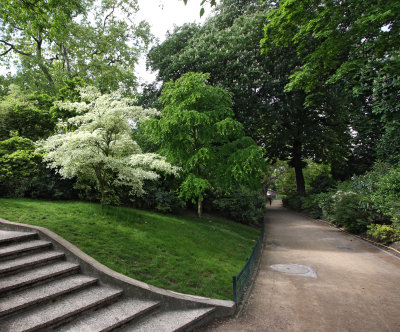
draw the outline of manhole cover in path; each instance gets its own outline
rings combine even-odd
[[[295,264],[274,264],[276,265],[271,265],[270,268],[276,271],[288,274],[301,276],[306,277],[318,278],[317,277],[317,275],[314,269],[310,266]]]

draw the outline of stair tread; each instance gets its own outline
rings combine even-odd
[[[183,330],[187,327],[192,323],[199,320],[216,309],[213,307],[208,307],[206,308],[187,309],[175,310],[167,310],[161,311],[136,323],[129,325],[123,329],[123,332],[135,331],[136,332],[149,332],[153,331],[162,332],[168,332],[179,331]]]
[[[3,315],[28,306],[53,298],[57,297],[61,295],[97,282],[96,278],[83,275],[74,275],[72,276],[68,276],[61,279],[51,281],[43,285],[36,286],[31,288],[8,296],[4,298],[0,298],[0,314]]]
[[[36,233],[30,232],[26,232],[10,231],[0,230],[0,244],[3,243],[7,243],[5,242],[20,240],[20,239],[36,237],[37,235]]]
[[[48,278],[65,272],[74,269],[78,270],[79,266],[78,264],[73,263],[65,261],[61,261],[56,263],[35,268],[34,269],[17,273],[10,276],[0,278],[0,291],[6,291],[13,288],[17,288],[25,285],[33,283],[37,281],[43,280]]]
[[[47,251],[45,252],[29,255],[23,257],[5,261],[0,262],[0,273],[2,273],[10,271],[27,266],[33,265],[45,261],[49,259],[54,259],[63,257],[65,253],[54,251]]]
[[[101,286],[93,286],[91,287],[72,294],[65,295],[60,299],[54,302],[38,306],[34,310],[29,310],[14,317],[10,317],[5,319],[0,322],[0,331],[11,331],[15,332],[22,331],[29,331],[35,329],[40,329],[48,327],[72,316],[113,299],[122,294],[122,290],[118,290]]]
[[[80,332],[81,331],[89,332],[100,331],[107,331],[122,325],[143,314],[144,314],[159,305],[159,302],[148,300],[128,299],[124,299],[100,309],[86,316],[65,325],[59,327],[56,331]]]
[[[0,257],[3,257],[8,255],[39,248],[51,246],[51,242],[42,240],[31,240],[33,241],[29,241],[15,244],[2,248],[0,248]]]

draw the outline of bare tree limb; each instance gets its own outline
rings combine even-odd
[[[3,53],[0,54],[0,56],[4,56],[8,54],[13,48],[11,46],[8,50]]]
[[[29,56],[34,56],[30,53],[27,53],[20,50],[15,47],[16,46],[4,40],[0,40],[0,42],[10,47],[10,50],[7,51],[7,53],[11,50],[13,50],[18,53],[22,55]]]
[[[115,9],[115,5],[113,5],[112,8],[111,12],[104,18],[103,25],[103,29],[105,29],[107,21],[112,14],[113,16]]]

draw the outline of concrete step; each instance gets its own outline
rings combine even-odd
[[[124,299],[115,303],[99,309],[86,316],[65,325],[60,326],[56,331],[63,332],[63,331],[74,332],[102,332],[109,331],[146,314],[154,310],[159,306],[159,302],[130,299]]]
[[[17,242],[23,240],[34,239],[38,238],[38,234],[36,233],[30,232],[26,232],[10,231],[0,230],[0,245],[2,245],[8,243]]]
[[[6,293],[16,289],[19,289],[23,287],[27,287],[33,284],[46,281],[50,279],[75,273],[79,272],[79,265],[71,262],[62,261],[47,265],[43,266],[27,271],[20,272],[12,275],[0,278],[0,294]]]
[[[25,311],[17,315],[0,320],[0,331],[9,332],[31,331],[38,330],[44,330],[67,321],[77,315],[82,314],[86,311],[99,306],[104,305],[118,298],[123,291],[99,286],[92,286],[90,288],[64,296],[57,301],[41,305],[34,309]]]
[[[15,259],[3,261],[0,262],[0,276],[5,275],[3,274],[14,272],[12,273],[30,268],[34,266],[39,266],[49,262],[59,260],[64,258],[64,253],[53,251],[48,251],[44,252],[30,255]]]
[[[206,308],[174,310],[164,310],[143,319],[135,323],[129,324],[120,331],[127,332],[150,332],[154,331],[161,332],[167,332],[184,331],[204,318],[216,309],[212,307],[208,307]]]
[[[49,248],[52,246],[51,242],[47,241],[39,240],[30,240],[32,241],[28,241],[19,243],[13,243],[10,245],[0,248],[0,260],[9,259],[12,257],[21,256],[21,254],[39,250],[42,249]]]
[[[42,285],[35,286],[29,289],[12,294],[4,298],[0,298],[0,317],[7,315],[14,312],[34,305],[46,301],[54,299],[62,295],[91,286],[98,282],[98,279],[92,277],[81,275],[75,275],[71,276],[68,276],[61,279],[54,280]]]

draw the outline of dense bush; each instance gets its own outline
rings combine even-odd
[[[35,148],[34,144],[30,139],[17,136],[14,136],[6,140],[0,141],[0,196],[7,197],[22,197],[30,187],[34,178],[38,173],[39,166],[41,159],[41,155],[35,152]]]
[[[381,242],[387,243],[391,243],[396,241],[400,241],[400,229],[394,225],[388,225],[372,224],[368,226],[367,236],[368,235]]]
[[[360,200],[360,196],[353,192],[348,192],[338,191],[333,197],[334,204],[333,209],[332,222],[340,226],[345,226],[348,231],[354,233],[359,233],[366,230],[369,223],[365,212],[361,209],[359,204]]]
[[[302,201],[301,197],[296,194],[290,194],[283,197],[282,202],[284,207],[287,207],[297,211],[301,211],[302,209]]]
[[[379,180],[378,184],[375,189],[371,196],[374,207],[378,211],[384,215],[389,217],[396,223],[400,222],[400,164],[396,167],[390,168]]]
[[[339,184],[337,188],[326,193],[313,194],[300,198],[296,196],[288,196],[284,201],[284,205],[294,209],[307,211],[313,218],[322,218],[340,226],[344,226],[349,232],[358,233],[367,231],[367,234],[382,242],[391,242],[399,240],[400,228],[400,166],[394,167],[384,163],[377,163],[371,171],[359,176],[354,176],[349,180]],[[299,200],[302,206],[299,209]]]
[[[39,199],[48,199],[61,200],[78,199],[78,191],[74,187],[75,181],[70,179],[64,179],[58,174],[53,170],[46,167],[46,164],[42,163],[39,166],[39,170],[37,174],[32,181],[30,190],[27,191],[26,196],[29,197]]]
[[[321,174],[317,176],[310,182],[310,184],[311,192],[315,194],[328,192],[328,191],[333,189],[335,187],[336,183],[334,179],[332,177],[325,174]]]
[[[145,194],[141,197],[136,197],[133,201],[134,206],[140,208],[155,210],[162,213],[169,213],[177,211],[180,208],[186,204],[178,197],[177,190],[172,189],[177,185],[173,183],[173,179],[168,180],[152,182],[146,182],[144,186]]]
[[[244,224],[257,224],[261,222],[263,217],[264,210],[265,204],[265,199],[260,193],[256,192],[251,192],[244,190],[239,190],[234,192],[230,195],[216,198],[212,201],[212,208],[221,213],[226,217],[234,220]]]

